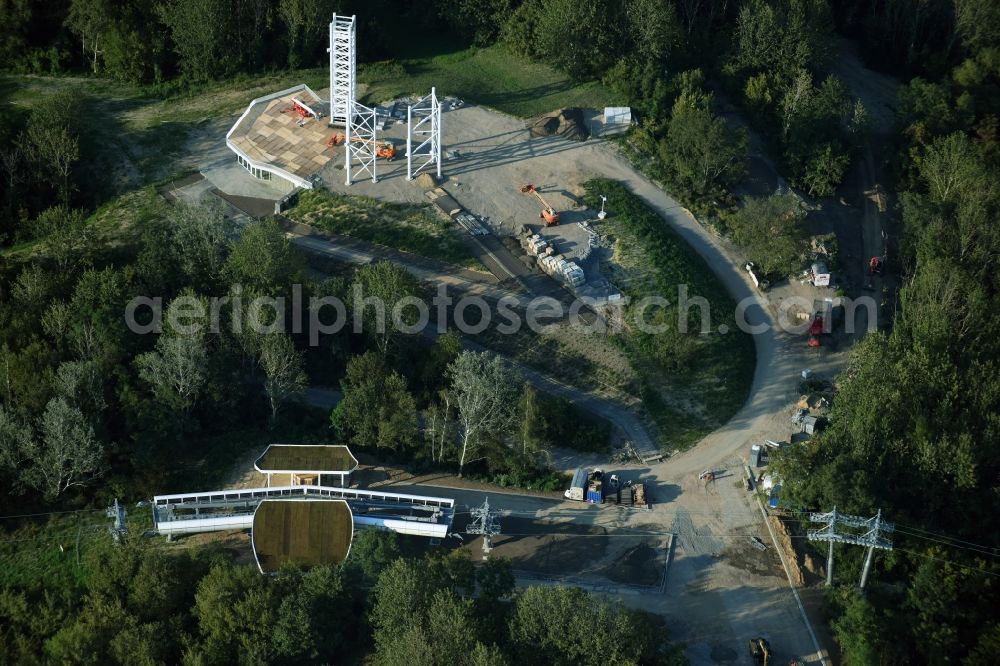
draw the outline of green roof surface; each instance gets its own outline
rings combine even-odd
[[[342,445],[295,445],[273,444],[256,460],[255,467],[262,472],[300,472],[345,473],[352,471],[357,467],[358,463],[347,447]]]
[[[353,516],[347,504],[344,500],[263,500],[254,514],[252,530],[252,545],[260,570],[265,573],[277,571],[283,564],[291,562],[304,567],[339,563],[345,560],[349,552],[353,534]]]

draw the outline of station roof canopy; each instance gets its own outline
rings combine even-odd
[[[345,445],[309,445],[271,444],[255,462],[255,468],[262,473],[302,473],[325,474],[346,474],[356,470],[358,462]]]
[[[253,518],[251,540],[255,558],[262,573],[276,572],[283,564],[292,563],[305,567],[340,563],[346,559],[350,550],[354,528],[352,511],[345,500],[264,500],[258,505]]]
[[[319,171],[333,156],[335,151],[327,142],[332,133],[328,126],[329,103],[323,100],[304,83],[294,87],[254,99],[226,135],[227,145],[237,154],[258,166],[266,168],[300,186],[310,187],[308,179]],[[305,117],[296,109],[296,104],[306,111]],[[314,111],[319,117],[308,114]]]

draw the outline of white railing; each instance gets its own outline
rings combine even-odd
[[[416,506],[449,509],[454,509],[454,499],[428,496],[382,492],[376,490],[341,488],[326,486],[300,486],[237,489],[192,493],[186,493],[154,496],[153,503],[154,507],[165,507],[192,504],[204,504],[218,502],[236,502],[300,496],[305,497],[327,497],[347,500],[392,502]]]
[[[176,535],[219,531],[252,529],[255,514],[249,513],[227,516],[161,521],[156,522],[155,529],[160,535]],[[450,523],[434,523],[396,518],[384,518],[354,514],[353,522],[356,527],[373,527],[390,530],[402,534],[442,539],[446,537],[450,528]]]

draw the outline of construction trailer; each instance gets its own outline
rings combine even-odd
[[[584,501],[586,496],[586,491],[588,479],[588,471],[584,468],[579,468],[575,470],[571,483],[570,488],[563,493],[566,499],[577,501]]]
[[[825,262],[818,261],[811,264],[811,282],[816,287],[829,287],[831,282],[831,274]]]
[[[584,468],[577,468],[575,472],[569,489],[564,492],[564,498],[576,501],[585,501],[589,503],[602,503],[603,497],[603,471],[599,469],[589,471]]]

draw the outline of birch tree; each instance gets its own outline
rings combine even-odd
[[[104,450],[82,412],[68,403],[64,398],[59,397],[49,401],[39,423],[40,440],[31,445],[31,466],[24,472],[26,482],[42,492],[47,499],[54,499],[70,488],[84,485],[103,472]]]
[[[204,326],[195,331],[187,333],[167,328],[158,338],[154,350],[138,356],[135,361],[140,378],[149,384],[158,397],[168,402],[184,414],[188,414],[204,390],[208,377],[208,352]],[[173,321],[172,311],[180,306],[180,298],[191,299],[189,295],[176,298],[167,308],[166,321]],[[200,299],[203,308],[207,311],[207,304],[204,299]]]
[[[178,203],[170,217],[172,224],[171,235],[177,249],[177,258],[181,268],[191,284],[207,288],[215,285],[221,276],[228,250],[227,228],[222,207],[215,204],[207,203],[196,205]]]
[[[502,359],[487,353],[465,351],[449,365],[448,373],[451,380],[453,400],[457,409],[459,444],[459,477],[467,463],[477,461],[481,437],[487,433],[504,433],[513,425],[518,401],[518,391],[523,382],[517,372],[504,363]]]
[[[430,448],[431,462],[442,462],[446,444],[454,433],[454,426],[452,414],[451,396],[447,390],[441,390],[436,401],[432,402],[430,406],[424,413],[424,437]]]
[[[112,20],[111,6],[104,0],[73,0],[65,23],[67,28],[80,39],[82,52],[91,62],[91,67],[94,74],[98,73],[98,59],[104,52],[100,49],[103,44],[102,38],[111,26]]]
[[[101,373],[100,365],[93,361],[68,361],[63,363],[58,367],[54,383],[54,387],[58,395],[65,398],[71,405],[92,416],[96,416],[106,408],[107,404],[104,394],[104,378]]]
[[[265,389],[271,408],[271,421],[273,426],[282,403],[290,397],[304,391],[307,385],[307,378],[303,366],[302,354],[295,349],[294,343],[289,335],[282,333],[276,333],[262,336],[260,350],[260,364],[265,374]]]
[[[68,203],[74,187],[70,181],[70,177],[76,164],[80,158],[79,140],[70,127],[51,124],[45,124],[44,120],[32,121],[28,125],[27,135],[31,143],[31,155],[40,166],[41,173],[52,180],[58,191],[61,203]]]
[[[83,259],[90,239],[90,234],[82,210],[70,208],[64,204],[46,209],[36,217],[35,226],[38,233],[45,238],[45,245],[49,255],[60,272],[66,272]]]

